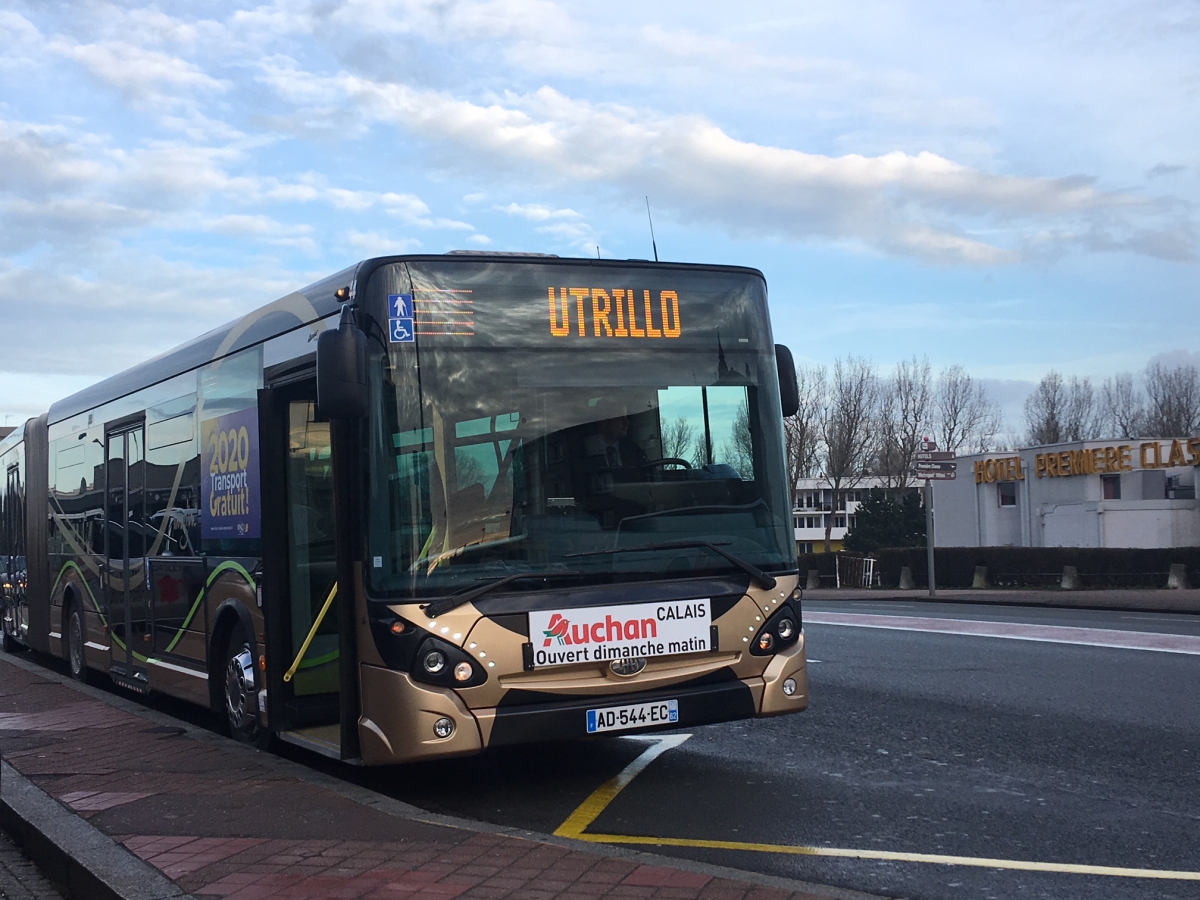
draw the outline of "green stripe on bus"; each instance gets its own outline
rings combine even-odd
[[[302,661],[298,668],[302,670],[322,665],[337,660],[341,652],[336,650],[327,654]]]
[[[235,571],[244,578],[252,590],[257,590],[256,582],[248,571],[240,564],[232,560],[225,560],[214,569],[206,581],[205,587],[201,590],[183,622],[164,652],[171,652],[179,641],[201,605],[208,589],[219,575],[226,571]],[[51,591],[52,596],[56,593],[66,571],[72,569],[79,575],[83,585],[88,594],[103,625],[109,632],[110,638],[123,650],[128,649],[118,636],[112,633],[109,623],[88,582],[86,574],[75,561],[67,561],[60,570]],[[139,661],[147,662],[148,658],[133,650],[134,657]]]

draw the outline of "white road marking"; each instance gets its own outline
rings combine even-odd
[[[588,827],[629,783],[659,756],[667,750],[680,745],[691,737],[690,733],[659,736],[652,735],[638,736],[625,736],[625,739],[648,742],[647,749],[610,780],[601,786],[582,803],[554,833],[557,836],[579,838]]]
[[[997,638],[1152,651],[1200,656],[1200,636],[1180,635],[1093,628],[904,616],[859,614],[805,611],[805,624],[831,625]]]

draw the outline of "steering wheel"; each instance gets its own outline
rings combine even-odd
[[[660,459],[642,464],[641,468],[645,468],[660,467],[664,465],[671,464],[680,465],[686,469],[691,469],[692,465],[689,461],[679,458],[662,458]]]

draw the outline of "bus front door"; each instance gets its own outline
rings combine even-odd
[[[275,497],[275,513],[264,518],[266,585],[265,609],[269,648],[273,647],[284,675],[268,680],[278,700],[272,703],[273,727],[283,738],[337,758],[340,753],[339,658],[339,625],[336,599],[337,563],[330,423],[317,415],[314,383],[267,390],[259,401],[265,433],[273,443],[274,467],[264,447],[264,476],[273,483],[264,485],[264,503]]]
[[[147,588],[144,540],[144,447],[143,422],[138,422],[109,430],[106,435],[105,454],[106,498],[104,594],[107,620],[112,640],[111,676],[118,683],[138,691],[147,690],[146,654],[149,649],[148,610],[149,593]]]

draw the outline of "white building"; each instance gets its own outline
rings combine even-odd
[[[1007,453],[980,454],[958,458],[957,480],[934,482],[935,541],[938,546],[1044,546],[1144,548],[1200,546],[1200,502],[1196,498],[1196,467],[1200,465],[1200,437],[1154,440],[1091,441],[1035,447]]]
[[[819,553],[825,550],[825,531],[827,523],[831,519],[830,549],[834,552],[842,550],[845,536],[855,525],[855,513],[871,488],[885,487],[885,479],[877,476],[864,476],[853,482],[853,487],[842,487],[835,505],[832,483],[826,478],[798,479],[794,489],[793,517],[798,553]]]

